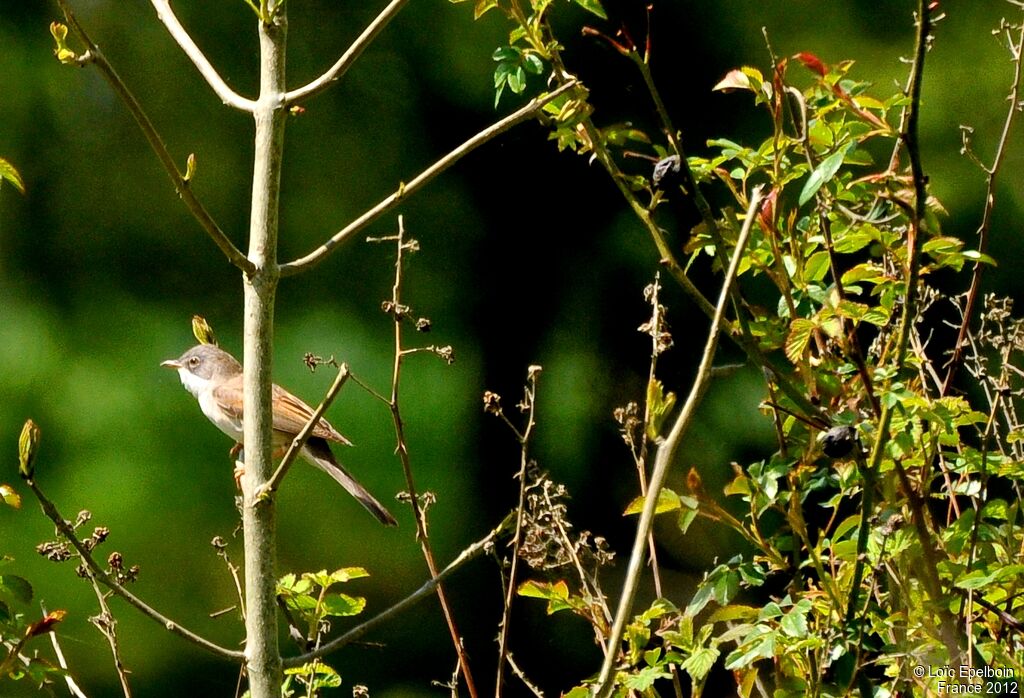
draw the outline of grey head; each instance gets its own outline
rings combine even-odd
[[[176,359],[164,361],[160,366],[176,369],[185,388],[196,395],[213,383],[219,384],[242,373],[242,366],[232,355],[211,344],[201,344],[193,347]]]

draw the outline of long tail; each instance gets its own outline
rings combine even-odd
[[[397,526],[397,521],[385,507],[381,504],[337,462],[327,444],[322,440],[311,439],[306,445],[305,449],[312,457],[308,460],[333,478],[366,508],[376,519],[386,526]]]

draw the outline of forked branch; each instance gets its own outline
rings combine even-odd
[[[187,30],[182,26],[170,6],[170,0],[151,0],[152,4],[156,11],[158,18],[181,48],[194,64],[200,73],[224,104],[233,108],[252,113],[256,107],[256,101],[244,98],[229,87],[193,40]]]
[[[324,91],[341,78],[379,34],[406,4],[409,0],[392,0],[354,42],[350,46],[334,65],[322,75],[304,86],[287,92],[284,97],[285,104],[290,105],[311,98]],[[155,2],[167,0],[152,0]]]

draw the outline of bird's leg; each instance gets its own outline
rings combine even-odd
[[[229,455],[235,463],[233,474],[237,489],[241,491],[241,479],[245,473],[244,463],[237,459],[243,450],[243,445],[240,443],[235,443],[230,450]]]

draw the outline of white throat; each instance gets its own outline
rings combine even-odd
[[[197,399],[201,409],[205,416],[224,433],[237,442],[241,443],[243,436],[243,424],[241,419],[236,419],[227,413],[218,405],[213,393],[213,382],[209,379],[201,378],[185,368],[177,369],[184,388]]]
[[[190,371],[186,368],[179,368],[178,373],[181,381],[186,390],[198,399],[202,394],[210,389],[210,380],[201,378]]]

